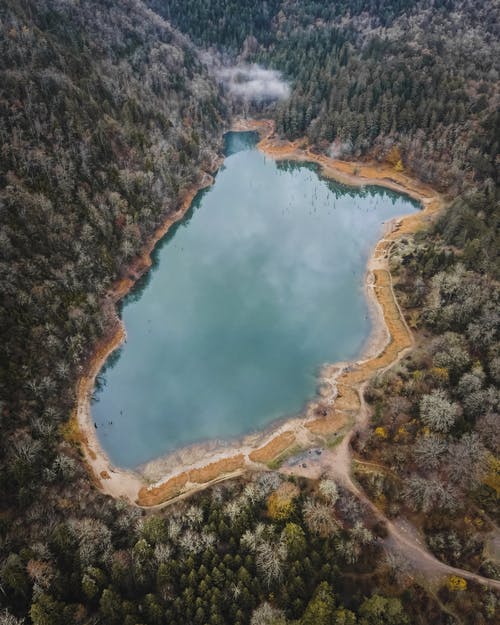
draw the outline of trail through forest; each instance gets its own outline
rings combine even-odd
[[[427,581],[432,578],[454,575],[477,582],[495,590],[500,590],[500,582],[463,569],[448,565],[440,561],[428,551],[415,528],[405,520],[390,521],[376,506],[354,480],[352,476],[352,461],[351,442],[356,435],[362,436],[368,425],[370,414],[364,397],[364,393],[369,381],[364,381],[357,389],[360,407],[350,432],[334,449],[321,451],[321,455],[311,455],[307,463],[295,463],[284,468],[285,474],[316,478],[327,475],[349,491],[371,510],[375,517],[385,525],[388,534],[384,541],[384,545],[388,552],[401,554],[402,558],[402,565],[408,575],[412,573],[417,577],[425,577]],[[394,366],[410,352],[411,347],[399,351],[394,361],[379,371],[378,376]],[[403,313],[397,305],[413,347],[414,341],[413,334],[406,323]],[[391,278],[391,292],[395,302],[397,302]],[[379,245],[384,243],[384,238]]]

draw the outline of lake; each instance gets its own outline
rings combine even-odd
[[[232,439],[267,426],[279,418],[296,415],[315,394],[320,365],[357,357],[370,334],[371,321],[364,291],[364,279],[368,257],[381,234],[386,220],[418,210],[418,204],[406,196],[377,187],[354,189],[319,177],[315,166],[287,162],[277,163],[256,150],[256,133],[227,133],[226,158],[212,187],[198,194],[184,220],[172,228],[155,250],[153,267],[122,302],[120,313],[127,331],[127,342],[110,357],[98,380],[92,412],[100,442],[114,464],[131,468],[178,448],[211,439]]]

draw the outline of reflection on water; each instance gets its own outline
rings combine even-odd
[[[228,133],[226,145],[227,158],[214,186],[198,195],[184,221],[173,227],[154,252],[154,266],[125,300],[121,312],[127,331],[127,342],[102,373],[92,409],[101,442],[115,464],[131,467],[184,445],[207,439],[235,437],[269,424],[274,419],[298,412],[315,391],[315,376],[321,363],[354,358],[369,334],[370,323],[362,286],[367,258],[382,229],[384,220],[416,210],[416,204],[403,196],[374,187],[357,190],[318,178],[315,165],[276,163],[255,150],[256,133]]]

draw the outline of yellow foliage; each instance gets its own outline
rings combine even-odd
[[[267,502],[268,515],[274,520],[285,520],[294,512],[295,506],[294,499],[298,496],[299,492],[298,487],[289,482],[284,482],[280,487],[269,496]]]
[[[453,592],[464,591],[467,589],[467,583],[465,579],[461,577],[454,575],[450,575],[447,579],[446,585],[448,589]]]
[[[399,162],[402,166],[402,162],[401,155],[399,148],[397,146],[393,146],[387,156],[386,159],[392,166],[396,168]]]
[[[477,528],[481,528],[484,524],[484,520],[477,516],[473,518],[469,517],[470,516],[465,516],[464,519],[464,523],[469,526],[473,525]]]
[[[430,372],[435,378],[444,382],[448,382],[449,378],[449,373],[447,368],[443,367],[432,367],[430,371]]]
[[[402,172],[404,169],[404,167],[401,159],[397,161],[397,162],[394,166],[395,171],[400,172]]]
[[[376,504],[379,508],[384,509],[386,505],[387,501],[387,497],[382,492],[382,494],[378,496],[375,500]]]
[[[497,496],[500,496],[500,459],[490,454],[488,458],[488,472],[482,481],[496,492]]]
[[[385,428],[380,426],[375,429],[375,435],[383,439],[387,439],[388,438],[388,434]]]
[[[399,440],[405,441],[408,437],[408,433],[404,426],[400,426],[398,429],[395,439],[397,441],[401,441]]]
[[[414,380],[414,381],[419,382],[423,377],[423,372],[419,370],[415,370],[412,375]]]
[[[417,311],[413,311],[410,313],[409,324],[412,329],[417,329],[420,319],[420,313]]]
[[[73,445],[79,445],[82,441],[82,434],[79,427],[78,422],[74,413],[69,420],[60,426],[60,430],[63,437],[65,441]]]

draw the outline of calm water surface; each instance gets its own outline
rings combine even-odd
[[[226,138],[226,160],[212,188],[198,195],[183,223],[172,229],[156,251],[153,269],[124,301],[121,312],[127,331],[127,342],[110,360],[100,376],[92,409],[101,442],[113,462],[124,467],[133,467],[174,449],[208,439],[230,439],[270,424],[275,419],[297,413],[314,394],[320,364],[356,357],[370,333],[370,321],[363,289],[364,273],[369,254],[381,233],[385,219],[415,211],[418,205],[404,196],[374,187],[356,190],[319,178],[314,167],[295,164],[278,164],[256,151],[254,133],[229,133]]]

